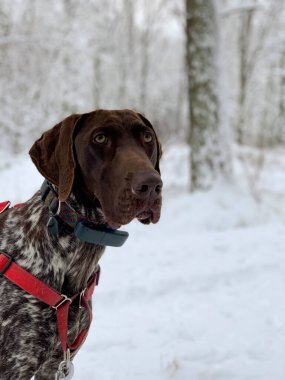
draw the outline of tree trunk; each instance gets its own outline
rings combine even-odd
[[[101,61],[100,52],[97,52],[96,56],[93,63],[94,77],[93,87],[94,105],[95,109],[99,109],[101,106],[101,96],[100,92],[102,88],[101,77]]]
[[[189,117],[190,126],[189,133],[189,143],[191,148],[190,165],[191,191],[209,189],[213,184],[217,177],[228,174],[229,170],[229,164],[227,154],[229,151],[220,127],[218,85],[218,71],[216,60],[218,41],[217,20],[216,22],[214,0],[203,1],[199,0],[186,0],[186,66],[188,77]]]
[[[240,55],[239,76],[239,85],[238,108],[238,115],[236,129],[236,139],[239,144],[244,144],[244,136],[246,107],[246,96],[248,88],[249,72],[248,61],[249,63],[249,40],[251,35],[253,12],[254,14],[254,8],[249,8],[251,9],[243,11],[241,18],[241,22],[239,38],[239,51]]]
[[[276,130],[275,144],[279,145],[282,144],[285,140],[285,87],[285,52],[282,52],[281,56],[280,69],[281,74],[280,75],[280,91],[279,98],[278,113],[277,132]]]

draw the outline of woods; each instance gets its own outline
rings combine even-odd
[[[285,134],[285,100],[284,3],[280,0],[231,1],[227,0],[207,1],[190,0],[162,1],[139,0],[101,1],[69,0],[42,2],[31,0],[13,2],[1,0],[0,17],[0,89],[1,113],[0,130],[5,139],[1,139],[0,148],[3,153],[16,154],[26,152],[30,144],[40,133],[67,115],[74,112],[85,112],[95,108],[130,108],[145,113],[153,122],[165,144],[187,142],[190,146],[190,187],[191,191],[210,188],[218,177],[228,178],[231,171],[231,150],[234,143],[240,146],[267,147],[284,146]]]

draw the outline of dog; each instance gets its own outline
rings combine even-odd
[[[26,202],[14,208],[1,207],[0,220],[0,380],[27,380],[33,377],[37,380],[68,378],[71,361],[85,339],[91,319],[91,295],[98,282],[99,270],[98,263],[107,244],[120,246],[127,236],[118,229],[136,218],[143,224],[158,223],[160,216],[162,197],[162,183],[159,166],[161,147],[152,125],[142,114],[129,110],[97,110],[89,113],[71,115],[42,135],[33,145],[29,153],[34,164],[45,179],[42,189]]]

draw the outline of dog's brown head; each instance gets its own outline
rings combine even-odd
[[[57,187],[60,201],[66,201],[72,190],[83,203],[91,207],[100,206],[108,224],[115,228],[128,223],[135,218],[146,224],[151,222],[156,223],[160,216],[162,183],[160,175],[159,164],[161,153],[160,144],[151,123],[141,114],[128,110],[111,111],[99,110],[90,113],[79,115],[72,115],[42,135],[40,139],[35,142],[30,151],[31,158],[42,175]]]

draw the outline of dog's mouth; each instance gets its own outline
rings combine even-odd
[[[161,197],[157,198],[154,202],[149,199],[141,200],[134,197],[130,192],[126,191],[120,198],[118,203],[114,205],[107,204],[107,202],[101,202],[101,210],[104,216],[106,222],[111,228],[115,229],[119,229],[123,225],[129,224],[132,220],[137,219],[141,223],[146,225],[152,223],[156,223],[160,220],[161,201]]]
[[[153,211],[149,210],[148,210],[141,212],[137,215],[136,216],[137,220],[143,224],[150,224],[154,217]]]
[[[119,229],[121,227],[122,223],[118,223],[114,221],[110,220],[107,220],[107,224],[110,228],[116,230],[114,229]]]
[[[157,223],[160,217],[160,209],[155,210],[149,209],[148,209],[141,211],[141,210],[137,213],[134,212],[129,214],[125,214],[120,216],[118,215],[111,217],[107,217],[109,216],[105,215],[106,221],[109,227],[113,229],[118,229],[123,225],[129,224],[132,220],[136,219],[141,223],[146,225],[152,223]]]
[[[118,214],[117,217],[110,218],[106,217],[106,220],[109,226],[114,229],[118,229],[119,228],[123,225],[129,224],[132,220],[136,219],[141,223],[145,225],[152,223],[156,223],[159,221],[160,215],[160,207],[158,207],[153,209],[148,208],[140,211],[122,215],[121,216],[120,218]]]
[[[118,222],[107,218],[107,223],[110,228],[114,229],[118,229],[123,225],[127,224],[136,218],[137,220],[143,224],[149,224],[152,222],[153,218],[153,212],[150,210],[146,211],[143,211],[134,216],[131,215],[126,218],[126,216],[123,221]]]

